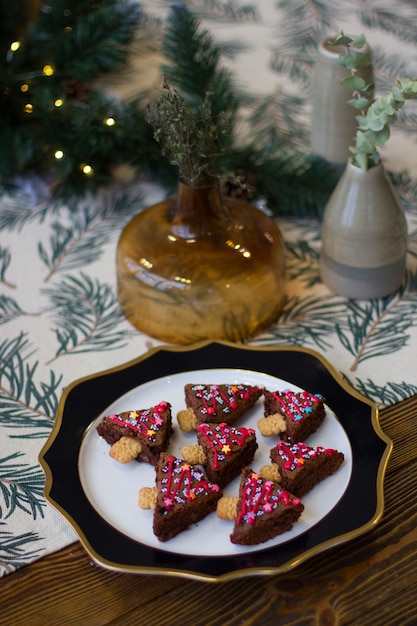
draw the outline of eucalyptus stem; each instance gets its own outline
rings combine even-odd
[[[338,62],[350,71],[350,76],[342,80],[341,83],[352,90],[352,98],[347,102],[360,112],[356,119],[358,125],[353,145],[349,149],[352,154],[351,162],[362,169],[366,170],[380,163],[380,155],[377,149],[386,143],[390,136],[390,126],[397,120],[397,111],[401,109],[407,99],[417,98],[417,80],[406,78],[399,79],[389,93],[373,100],[370,96],[373,85],[367,84],[364,79],[357,75],[358,69],[369,66],[371,62],[364,35],[353,38],[345,36],[342,31],[331,45],[343,45],[346,49],[346,53],[339,56]]]

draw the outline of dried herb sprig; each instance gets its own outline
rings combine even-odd
[[[216,163],[218,156],[222,153],[221,136],[231,133],[231,124],[226,113],[213,116],[208,93],[199,108],[195,111],[187,107],[184,99],[179,92],[164,82],[163,86],[165,91],[156,101],[148,104],[146,114],[147,120],[154,130],[154,138],[160,144],[162,153],[174,166],[178,167],[180,180],[189,185],[207,185],[217,176]]]

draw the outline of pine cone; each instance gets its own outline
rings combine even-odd
[[[256,189],[254,184],[255,182],[255,177],[252,173],[242,170],[237,170],[237,172],[226,175],[222,185],[222,194],[225,196],[245,201],[251,201],[255,196]]]

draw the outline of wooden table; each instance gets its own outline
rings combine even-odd
[[[319,554],[286,574],[243,578],[220,584],[195,581],[180,578],[124,574],[107,571],[93,564],[80,544],[76,543],[10,575],[0,582],[0,624],[11,626],[65,626],[110,624],[144,626],[177,626],[308,625],[400,626],[417,624],[417,395],[403,402],[380,412],[380,425],[395,444],[388,465],[385,484],[385,510],[381,522],[368,533],[354,540]]]

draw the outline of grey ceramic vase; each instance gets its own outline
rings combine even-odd
[[[346,86],[341,85],[340,81],[349,76],[349,71],[338,63],[339,56],[347,51],[344,47],[329,44],[327,39],[320,43],[317,53],[313,78],[312,91],[311,144],[312,152],[324,158],[342,171],[351,154],[348,147],[352,145],[357,125],[356,118],[358,111],[347,103],[352,94]],[[373,84],[373,75],[372,66],[358,69],[358,74],[369,84]],[[369,51],[367,43],[362,50]],[[372,91],[368,95],[372,99]]]
[[[348,162],[344,172],[329,200],[324,213],[322,229],[321,270],[322,280],[332,291],[350,298],[364,299],[379,298],[389,295],[399,288],[404,278],[407,246],[407,226],[404,211],[393,188],[382,163],[365,171]]]

